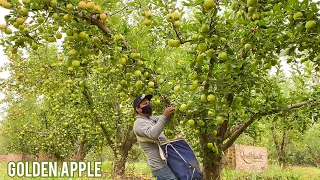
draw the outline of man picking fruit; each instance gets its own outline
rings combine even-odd
[[[134,124],[133,130],[137,136],[146,138],[154,140],[166,141],[167,139],[163,132],[164,127],[170,118],[173,113],[175,108],[171,106],[166,108],[161,116],[152,116],[152,107],[150,103],[153,96],[151,95],[140,95],[135,98],[133,103],[133,107],[138,115],[137,119]],[[174,174],[171,169],[166,163],[165,159],[161,157],[158,144],[151,142],[143,142],[139,142],[145,153],[147,157],[147,161],[150,168],[154,177],[158,180],[179,180]]]

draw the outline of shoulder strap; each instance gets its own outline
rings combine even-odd
[[[137,141],[140,142],[149,142],[157,144],[159,149],[160,156],[162,160],[166,160],[166,158],[162,149],[160,145],[160,141],[159,140],[155,140],[150,138],[139,136],[136,134]]]
[[[156,140],[146,137],[136,135],[137,140],[140,142],[149,142],[156,143],[156,144],[160,141]]]

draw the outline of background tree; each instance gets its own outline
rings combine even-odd
[[[174,104],[178,109],[172,122],[166,132],[169,136],[183,130],[193,142],[201,142],[197,147],[203,160],[204,179],[219,179],[222,166],[222,155],[254,121],[268,115],[287,112],[319,101],[315,96],[319,91],[315,88],[313,93],[306,92],[301,94],[286,96],[280,84],[268,74],[272,67],[280,68],[281,62],[277,55],[286,56],[288,63],[298,65],[310,60],[315,69],[318,70],[319,25],[318,20],[319,12],[316,3],[309,1],[300,2],[296,0],[259,2],[253,0],[232,2],[210,0],[190,2],[162,1],[98,2],[87,2],[82,1],[68,4],[61,1],[40,1],[2,2],[2,6],[12,11],[6,18],[8,24],[0,26],[7,35],[2,41],[12,59],[16,59],[12,68],[21,71],[24,66],[14,54],[20,49],[29,47],[36,49],[44,42],[54,42],[65,34],[62,46],[63,55],[57,59],[62,61],[58,66],[58,71],[53,71],[52,65],[44,65],[41,78],[46,79],[39,90],[43,93],[50,106],[67,98],[61,110],[64,115],[62,119],[67,122],[66,127],[77,130],[71,120],[78,121],[84,117],[88,123],[84,132],[96,133],[100,127],[107,144],[112,147],[115,153],[121,155],[115,163],[115,172],[123,172],[127,149],[131,148],[134,138],[130,124],[134,121],[133,113],[129,113],[133,97],[137,94],[153,92],[157,104],[156,111],[160,111],[164,104]],[[60,75],[64,83],[58,91],[59,100],[54,100],[53,95],[57,89],[49,79]],[[20,81],[13,91],[25,92],[25,82]],[[15,31],[11,31],[12,26],[16,27]],[[191,131],[185,128],[196,129]]]

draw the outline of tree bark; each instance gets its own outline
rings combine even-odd
[[[221,172],[223,168],[222,163],[222,157],[219,153],[212,158],[204,158],[203,163],[203,179],[206,180],[220,180],[221,178]]]
[[[203,166],[203,179],[206,180],[219,180],[221,179],[220,175],[223,168],[222,163],[222,155],[220,146],[218,146],[218,152],[216,153],[211,150],[212,149],[207,148],[207,143],[211,137],[207,133],[204,133],[200,134],[200,141],[202,153],[202,157],[205,157],[202,162]]]
[[[113,178],[118,177],[124,177],[125,175],[125,166],[128,156],[129,152],[136,141],[135,134],[132,132],[134,131],[127,131],[126,136],[126,137],[123,144],[120,148],[118,154],[116,151],[114,152],[115,156],[113,171]]]
[[[121,151],[120,151],[118,156],[119,157],[115,158],[114,162],[113,173],[113,179],[116,179],[118,177],[124,178],[125,176],[125,167],[127,156],[125,156],[125,152]]]
[[[278,160],[279,166],[280,164],[281,169],[285,169],[287,167],[286,160],[285,158],[287,153],[286,151],[287,147],[286,149],[287,135],[287,131],[285,130],[283,130],[282,139],[280,145],[279,139],[276,133],[274,128],[273,127],[272,132],[273,138],[275,145],[277,153]]]
[[[78,148],[77,149],[75,155],[75,161],[82,161],[85,157],[88,151],[89,151],[89,147],[88,149],[87,146],[84,141],[81,141]]]

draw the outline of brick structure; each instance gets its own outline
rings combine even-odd
[[[0,155],[0,162],[8,162],[13,161],[17,162],[18,161],[22,161],[23,159],[23,155],[21,154],[8,154],[6,155]]]
[[[16,161],[14,162],[21,161],[47,161],[51,159],[43,153],[39,153],[38,158],[37,157],[32,155],[16,154],[12,154],[0,155],[0,162],[5,162]]]
[[[227,157],[226,155],[223,161],[224,166],[227,167],[241,171],[249,171],[262,172],[268,170],[268,156],[267,149],[264,147],[247,146],[243,145],[234,145],[227,150]]]

